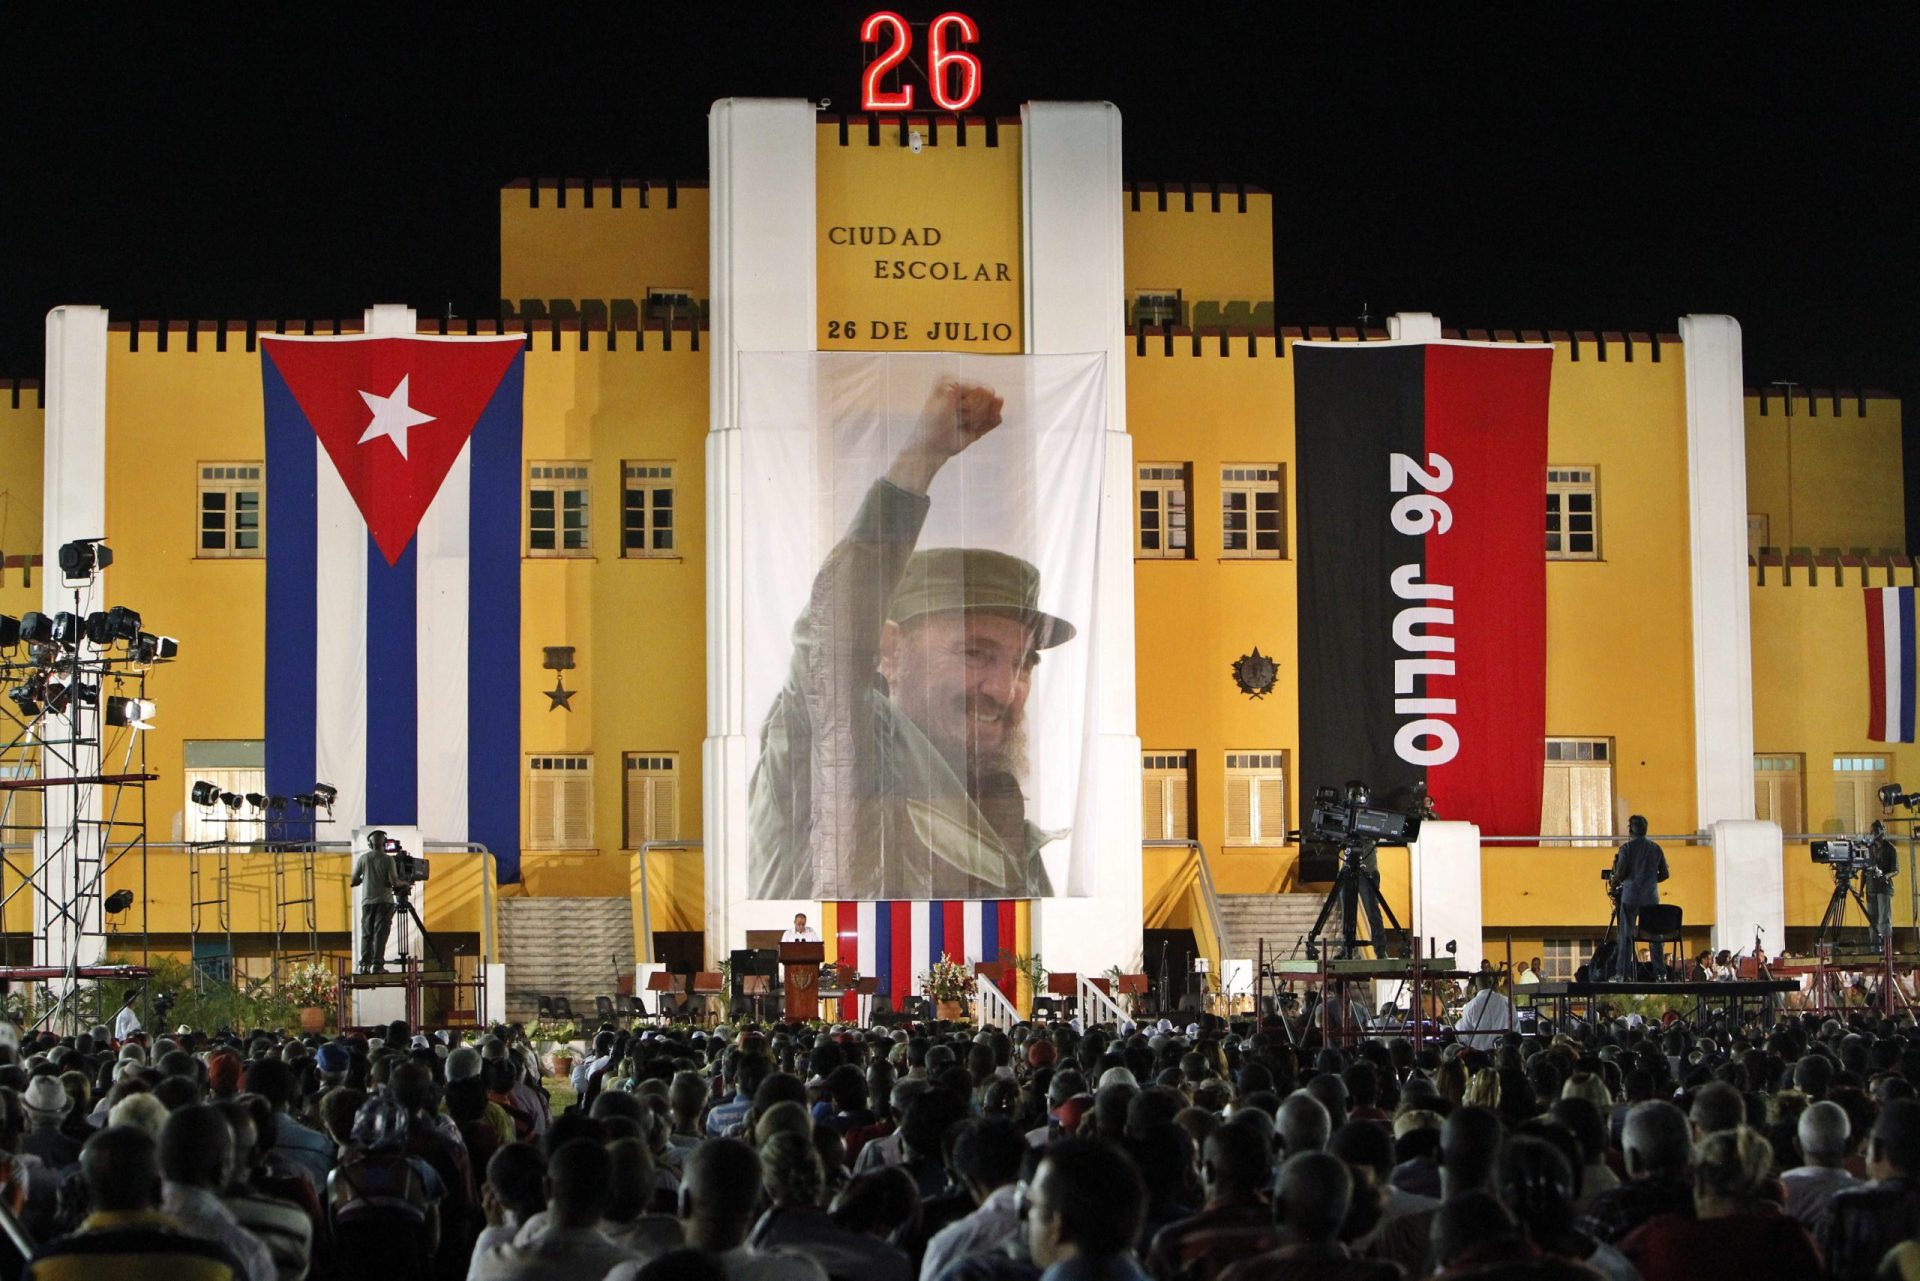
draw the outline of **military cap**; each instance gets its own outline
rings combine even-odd
[[[919,550],[909,558],[889,610],[889,617],[897,622],[932,613],[960,609],[979,609],[1015,615],[1035,630],[1035,647],[1042,650],[1063,644],[1076,634],[1075,625],[1038,609],[1039,571],[1031,563],[1006,553],[982,548],[948,548]]]

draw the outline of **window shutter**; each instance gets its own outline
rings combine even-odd
[[[1142,819],[1143,839],[1150,840],[1169,839],[1167,807],[1168,781],[1165,777],[1150,775],[1143,780],[1142,793],[1143,806]]]
[[[560,849],[584,849],[592,846],[592,791],[590,776],[571,774],[559,781],[557,840]]]
[[[1247,844],[1253,840],[1252,823],[1253,779],[1245,776],[1234,776],[1227,778],[1226,830],[1226,843],[1231,844]]]
[[[1271,843],[1283,843],[1286,835],[1286,817],[1284,779],[1276,776],[1268,776],[1257,779],[1257,797],[1259,816],[1259,840]]]
[[[1544,772],[1540,834],[1546,836],[1571,835],[1571,792],[1569,771],[1562,767],[1548,766]]]
[[[1590,766],[1576,766],[1564,772],[1568,773],[1570,832],[1592,836],[1611,836],[1614,829],[1614,820],[1610,769],[1602,765]]]
[[[536,774],[531,781],[529,801],[529,845],[552,847],[557,837],[555,817],[557,781],[553,779]]]
[[[678,799],[678,781],[672,777],[655,776],[648,779],[646,791],[647,839],[654,841],[666,841],[679,839]]]
[[[1166,778],[1163,782],[1165,793],[1166,839],[1192,839],[1192,829],[1189,811],[1188,780],[1185,772]]]

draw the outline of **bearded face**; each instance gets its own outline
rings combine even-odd
[[[902,624],[889,623],[882,644],[881,670],[896,703],[964,777],[999,771],[1021,774],[1024,764],[1024,710],[1037,657],[1031,628],[1017,617],[978,610],[953,610],[918,616]]]

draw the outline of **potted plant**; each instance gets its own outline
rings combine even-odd
[[[920,979],[923,994],[935,1003],[937,1018],[956,1022],[967,1017],[966,1002],[975,988],[975,979],[970,967],[944,954]]]
[[[291,967],[282,986],[282,995],[298,1008],[300,1027],[303,1032],[316,1033],[323,1031],[337,1001],[338,991],[337,977],[332,967],[316,962],[302,962]]]
[[[1046,983],[1050,970],[1044,965],[1040,954],[1021,954],[1007,950],[1001,950],[999,959],[1007,969],[1025,981],[1030,999],[1047,995]],[[1018,997],[1018,986],[1013,994]]]
[[[578,1032],[572,1022],[555,1022],[551,1023],[536,1021],[528,1030],[529,1039],[533,1041],[537,1048],[544,1044],[551,1058],[551,1064],[555,1074],[562,1077],[570,1076],[575,1061],[571,1042]]]

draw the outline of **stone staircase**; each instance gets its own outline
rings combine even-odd
[[[508,897],[500,900],[500,955],[506,969],[508,1019],[525,1021],[534,1018],[539,995],[566,995],[583,1027],[594,1026],[594,997],[614,995],[617,977],[632,976],[635,959],[631,902],[625,898]]]
[[[1268,961],[1292,954],[1299,939],[1310,930],[1322,906],[1324,895],[1311,893],[1221,895],[1219,901],[1226,928],[1226,958],[1255,959],[1257,941],[1265,939]]]

